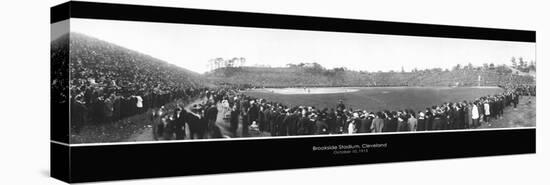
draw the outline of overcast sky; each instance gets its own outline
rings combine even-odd
[[[131,49],[147,54],[173,64],[201,73],[208,71],[208,60],[219,57],[225,58],[242,57],[246,58],[246,65],[268,65],[275,67],[284,66],[289,63],[310,62],[316,62],[328,68],[343,67],[354,70],[379,71],[387,71],[391,70],[400,71],[402,66],[407,71],[416,68],[421,69],[438,67],[443,68],[450,68],[458,64],[465,65],[469,63],[478,66],[484,63],[505,64],[510,65],[511,56],[522,57],[528,61],[535,60],[535,43],[442,38],[350,33],[273,29],[201,25],[102,20],[84,19],[76,19],[72,18],[70,22],[71,31],[81,33]]]

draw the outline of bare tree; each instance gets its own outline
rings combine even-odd
[[[235,59],[234,57],[233,59],[229,60],[227,64],[227,67],[234,67]]]
[[[517,67],[517,63],[515,57],[512,57],[511,59],[512,67],[517,69],[518,65]]]
[[[222,66],[224,62],[224,59],[220,57],[221,58],[217,58],[217,68],[221,68],[224,66]]]
[[[519,57],[519,64],[518,69],[523,71],[526,67],[527,66],[527,62],[525,61],[524,60],[522,57]]]

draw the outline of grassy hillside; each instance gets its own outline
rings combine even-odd
[[[79,80],[93,78],[97,83],[104,84],[114,83],[128,91],[147,91],[158,87],[163,88],[180,88],[199,87],[206,83],[199,74],[183,68],[141,53],[104,41],[82,34],[72,32],[70,35],[70,71],[71,79],[75,79]]]
[[[534,83],[534,79],[530,76],[515,75],[495,70],[467,69],[458,69],[450,71],[436,70],[427,70],[412,72],[362,72],[344,69],[317,69],[305,67],[281,67],[277,68],[261,67],[235,67],[231,68],[220,68],[206,74],[206,77],[219,84],[232,84],[247,85],[259,87],[277,87],[300,86],[477,86],[478,84],[484,86],[496,86],[514,82],[527,83]]]

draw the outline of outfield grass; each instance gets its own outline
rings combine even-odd
[[[289,106],[301,105],[314,106],[318,109],[335,107],[341,98],[348,108],[359,109],[370,111],[392,110],[411,109],[416,111],[423,110],[427,107],[441,104],[445,102],[454,102],[466,100],[469,101],[487,95],[491,95],[503,92],[501,88],[493,87],[478,88],[476,87],[458,87],[454,88],[450,87],[357,87],[358,91],[354,92],[321,94],[281,94],[266,90],[253,90],[243,92],[244,94],[259,98],[263,98],[269,101],[279,102]]]

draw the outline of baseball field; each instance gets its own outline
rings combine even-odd
[[[325,88],[272,88],[254,89],[243,92],[244,94],[259,98],[263,98],[268,101],[277,102],[290,106],[300,105],[309,106],[313,106],[319,109],[336,107],[340,99],[350,108],[372,111],[411,109],[417,111],[423,110],[434,105],[439,105],[446,102],[470,101],[483,96],[493,95],[504,91],[500,88],[496,87],[327,87]]]

